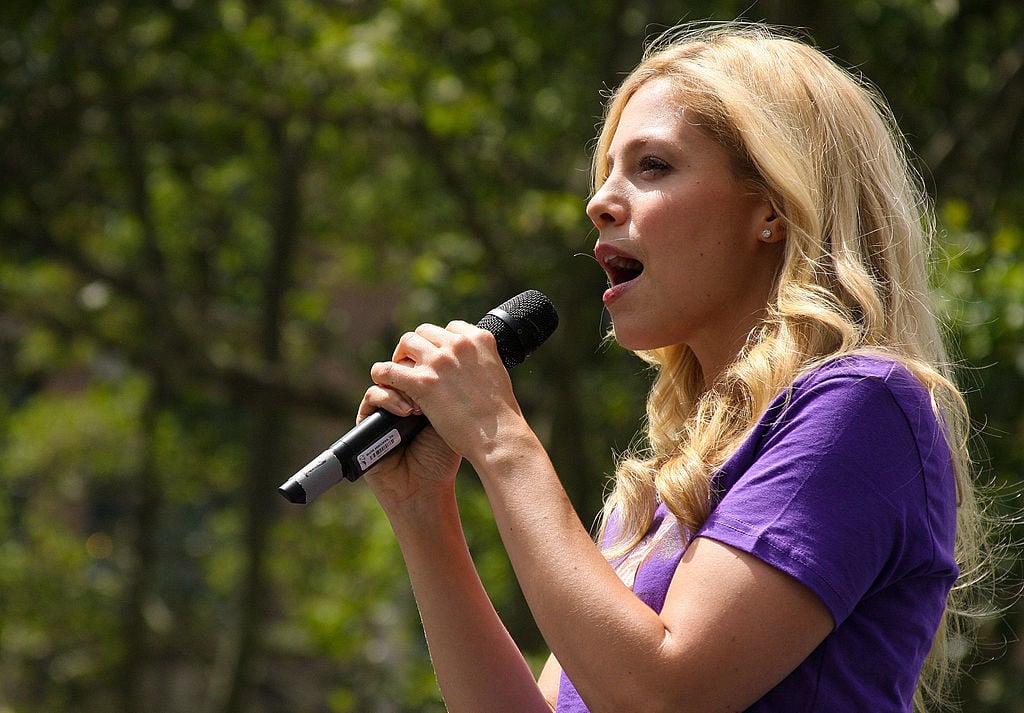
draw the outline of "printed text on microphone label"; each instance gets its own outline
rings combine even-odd
[[[357,456],[357,461],[360,467],[363,471],[367,470],[381,458],[390,452],[401,443],[401,435],[397,429],[393,429],[386,434]]]

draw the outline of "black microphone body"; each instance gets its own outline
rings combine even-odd
[[[292,503],[309,503],[342,479],[354,482],[383,458],[410,441],[429,423],[423,415],[399,416],[378,408],[280,487],[279,492]],[[494,334],[499,354],[505,367],[510,368],[522,362],[553,333],[558,323],[557,314],[548,299],[537,290],[527,290],[490,311],[476,325]]]

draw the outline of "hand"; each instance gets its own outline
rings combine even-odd
[[[391,361],[375,364],[370,372],[375,384],[368,389],[360,406],[358,421],[380,408],[402,416],[425,413],[432,423],[400,452],[381,460],[365,477],[386,511],[400,505],[409,505],[450,489],[453,485],[461,455],[469,456],[480,446],[497,437],[497,425],[500,415],[511,415],[522,421],[508,375],[500,360],[493,335],[463,322],[452,322],[445,328],[426,324],[401,337]]]
[[[494,337],[491,333],[464,322],[451,322],[445,329],[435,325],[422,325],[401,338],[391,361],[378,363],[371,368],[371,376],[377,386],[393,393],[398,414],[422,412],[452,450],[474,463],[509,432],[504,429],[515,424],[528,430],[513,392],[508,373],[501,362]]]
[[[448,447],[429,424],[413,440],[382,459],[364,475],[364,479],[389,516],[400,505],[415,505],[417,501],[425,497],[429,499],[435,493],[453,492],[453,486],[461,458]],[[380,408],[400,416],[420,415],[420,410],[399,392],[374,385],[368,389],[359,408],[357,424]]]

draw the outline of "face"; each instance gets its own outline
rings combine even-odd
[[[707,375],[735,357],[752,327],[763,314],[781,255],[782,229],[767,198],[737,176],[728,152],[688,119],[666,80],[654,80],[641,86],[624,108],[608,151],[609,176],[587,206],[587,213],[600,233],[595,252],[611,283],[603,299],[611,315],[617,341],[628,349],[646,350],[686,343],[694,351]],[[765,229],[773,230],[771,238],[762,237]]]

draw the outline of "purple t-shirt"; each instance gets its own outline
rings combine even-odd
[[[718,503],[696,536],[711,538],[749,553],[798,579],[820,597],[831,613],[836,626],[824,641],[782,682],[749,708],[747,713],[910,713],[916,682],[958,571],[952,556],[956,519],[956,487],[949,450],[925,388],[899,363],[885,358],[859,356],[840,358],[798,379],[791,390],[777,398],[745,441],[716,474],[713,484]],[[640,560],[633,589],[654,610],[659,612],[684,546],[673,553],[661,552]],[[587,708],[563,673],[557,713],[586,713]],[[666,507],[660,506],[652,531],[665,532]]]

